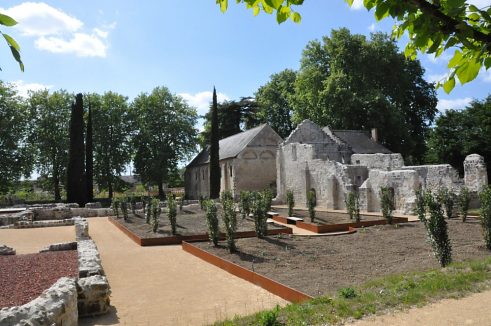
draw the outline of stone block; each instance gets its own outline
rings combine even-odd
[[[16,253],[15,249],[12,248],[5,245],[0,245],[0,256],[5,255],[15,255]]]
[[[86,204],[85,203],[85,208],[93,209],[102,208],[102,206],[100,202],[91,202]]]
[[[82,240],[86,240],[90,239],[88,222],[83,218],[79,217],[74,217],[73,219],[75,224],[75,228],[76,238],[77,241]]]
[[[0,325],[53,325],[74,326],[78,325],[77,291],[76,282],[73,278],[61,277],[55,284],[45,291],[38,297],[25,305],[14,307],[4,308],[0,310]]]
[[[79,316],[81,317],[98,315],[106,313],[109,309],[110,305],[110,300],[109,298],[111,291],[106,277],[99,275],[95,275],[88,277],[78,279],[78,306]]]

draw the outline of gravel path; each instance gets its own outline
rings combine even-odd
[[[15,229],[0,229],[0,244],[4,244],[15,249],[17,254],[38,253],[43,248],[51,244],[65,242],[70,242],[75,241],[75,235],[74,226],[59,226],[55,227],[37,228]]]
[[[219,319],[231,318],[235,315],[246,315],[265,309],[272,309],[276,304],[285,305],[286,301],[250,283],[236,277],[185,252],[178,246],[141,247],[137,245],[113,225],[105,218],[89,219],[89,232],[96,243],[100,252],[103,266],[112,289],[111,303],[115,308],[112,314],[96,318],[82,319],[80,325],[195,325],[207,325]]]
[[[40,295],[45,290],[52,286],[61,277],[78,277],[77,256],[77,251],[73,250],[71,251],[62,251],[20,255],[4,256],[0,256],[0,308],[26,304]]]

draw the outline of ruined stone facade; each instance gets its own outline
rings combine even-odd
[[[264,124],[260,126],[232,136],[221,140],[219,144],[220,150],[221,184],[221,191],[230,190],[236,198],[242,190],[262,190],[268,187],[276,185],[276,166],[275,161],[278,144],[282,141],[281,137],[270,127]],[[185,178],[185,191],[187,199],[199,199],[200,197],[207,198],[209,194],[209,156],[208,149],[205,149],[196,156],[190,164],[186,167]]]
[[[421,188],[435,191],[443,186],[457,193],[464,184],[474,195],[488,183],[485,163],[481,156],[474,154],[468,156],[464,162],[465,178],[460,179],[457,171],[448,164],[413,166],[405,166],[401,155],[391,152],[361,131],[341,131],[331,130],[327,127],[322,129],[309,120],[304,120],[279,147],[277,153],[277,192],[276,203],[286,203],[286,191],[293,190],[296,206],[306,206],[308,190],[315,190],[318,206],[329,209],[346,209],[344,201],[348,192],[358,191],[360,198],[360,208],[364,211],[380,211],[380,187],[388,187],[393,189],[396,212],[408,214],[413,213],[416,197],[416,190]]]

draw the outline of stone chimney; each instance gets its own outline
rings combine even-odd
[[[372,128],[371,131],[371,136],[372,140],[375,140],[373,141],[378,142],[378,129],[376,128]]]

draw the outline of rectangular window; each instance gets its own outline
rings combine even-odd
[[[229,166],[230,174],[231,178],[232,176],[232,166]]]

